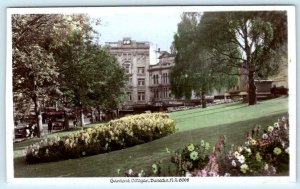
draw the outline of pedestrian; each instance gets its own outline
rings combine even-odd
[[[49,119],[48,126],[48,133],[51,133],[52,132],[52,128],[53,124],[52,126],[52,121],[53,120]]]

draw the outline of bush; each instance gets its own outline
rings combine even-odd
[[[91,155],[113,151],[148,142],[166,136],[175,132],[175,122],[169,118],[168,114],[158,113],[147,113],[138,115],[128,116],[117,120],[113,120],[106,124],[100,124],[92,128],[72,133],[67,136],[62,138],[58,137],[43,140],[38,143],[28,147],[26,155],[26,162],[31,163],[57,161],[65,159],[71,159]]]

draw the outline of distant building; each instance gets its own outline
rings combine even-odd
[[[149,52],[150,47],[149,42],[141,42],[135,41],[130,38],[123,38],[123,40],[116,42],[107,42],[106,44],[109,48],[110,54],[116,57],[119,64],[124,68],[126,72],[128,77],[128,81],[127,98],[123,107],[125,109],[130,109],[134,106],[143,105],[147,105],[150,101],[149,74],[148,70],[150,65]]]
[[[158,51],[159,56],[158,58],[159,62],[157,64],[149,66],[150,86],[150,97],[153,105],[159,105],[162,103],[169,103],[170,100],[174,100],[174,98],[171,92],[170,79],[170,73],[171,69],[175,64],[175,56],[165,51]]]

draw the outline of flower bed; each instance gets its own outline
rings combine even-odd
[[[131,169],[125,173],[125,176],[159,176],[163,175],[176,176],[196,176],[200,177],[219,176],[272,176],[289,170],[289,120],[284,116],[272,125],[263,130],[260,125],[255,125],[251,132],[245,132],[245,145],[226,145],[226,136],[221,136],[215,146],[210,151],[210,144],[202,140],[201,140],[200,144],[190,144],[181,149],[177,150],[171,158],[171,162],[175,164],[175,172],[164,173],[160,172],[165,164],[159,163],[154,163],[148,172],[142,169],[139,173],[135,172]],[[172,170],[169,167],[168,170]]]
[[[46,139],[28,147],[26,155],[26,162],[31,163],[46,162],[77,158],[84,156],[93,155],[101,153],[105,153],[110,151],[122,149],[139,144],[145,143],[166,136],[175,132],[175,122],[169,118],[168,114],[158,113],[147,113],[138,115],[128,116],[117,120],[113,120],[106,124],[99,124],[93,128],[89,128],[85,130],[75,132],[70,134],[66,137],[61,138],[59,137],[55,137],[50,139]]]

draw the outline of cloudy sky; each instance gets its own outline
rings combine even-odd
[[[115,42],[121,40],[125,37],[129,37],[133,40],[140,41],[146,41],[150,43],[150,64],[154,64],[157,63],[157,59],[155,59],[155,55],[154,50],[158,48],[162,50],[170,51],[170,46],[173,41],[173,37],[177,30],[177,25],[181,19],[181,15],[183,11],[179,9],[174,9],[162,8],[154,8],[156,9],[150,8],[151,9],[139,8],[134,8],[112,9],[112,11],[108,11],[107,9],[100,9],[100,11],[93,11],[88,14],[93,18],[100,18],[101,24],[96,27],[100,34],[100,44],[105,44],[105,42]]]
[[[137,12],[133,12],[127,11],[129,12],[99,13],[93,13],[90,15],[94,18],[101,18],[101,25],[96,28],[101,33],[100,42],[102,45],[106,42],[114,42],[120,40],[124,37],[130,37],[134,40],[139,41],[148,41],[153,48],[160,48],[161,50],[165,50],[170,51],[170,47],[173,40],[173,37],[177,30],[177,25],[180,21],[180,16],[182,12],[176,11],[170,12],[166,11],[148,12],[147,11],[143,12],[139,11]]]

